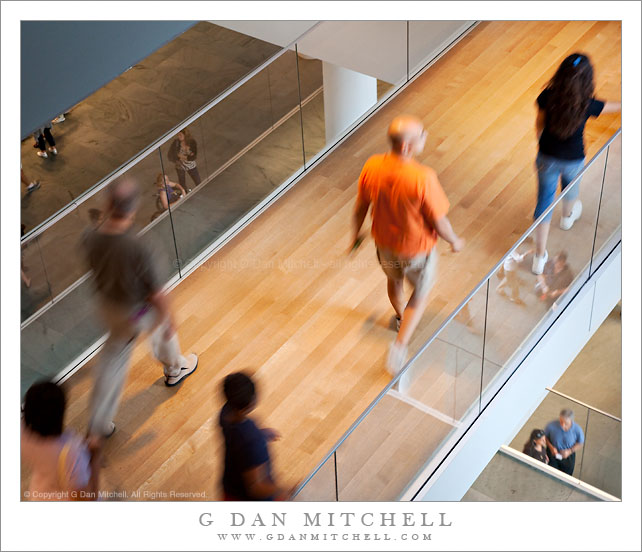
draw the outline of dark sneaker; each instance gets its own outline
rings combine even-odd
[[[198,356],[193,353],[187,356],[187,366],[181,368],[180,372],[176,375],[165,375],[165,386],[173,386],[177,384],[196,370],[198,363]]]

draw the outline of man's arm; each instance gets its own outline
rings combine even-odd
[[[358,196],[353,216],[353,238],[351,244],[351,249],[356,245],[360,237],[360,231],[368,212],[370,204],[366,201],[360,196]]]
[[[434,222],[434,226],[439,236],[450,244],[453,252],[458,252],[462,250],[466,241],[458,236],[453,229],[448,217],[445,215]]]
[[[582,447],[583,443],[578,442],[569,449],[564,450],[561,454],[565,459],[574,453]]]
[[[557,449],[553,446],[552,442],[550,441],[548,437],[546,437],[546,442],[548,447],[551,451],[553,455],[554,456],[555,456],[559,453]]]
[[[273,497],[278,500],[284,500],[288,498],[289,494],[286,490],[281,488],[272,481],[268,474],[268,464],[266,463],[249,469],[243,473],[243,477],[246,488],[252,497],[259,500]]]

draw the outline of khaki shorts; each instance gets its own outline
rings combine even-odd
[[[419,297],[423,297],[429,293],[435,282],[437,271],[438,254],[435,247],[427,254],[423,254],[408,258],[401,257],[389,250],[377,247],[377,257],[382,268],[387,277],[391,279],[400,280],[405,277],[410,281]]]

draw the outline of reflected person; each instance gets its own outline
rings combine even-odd
[[[177,134],[170,146],[168,153],[169,160],[175,164],[178,180],[182,188],[190,191],[186,186],[186,181],[185,172],[189,173],[190,177],[194,183],[194,186],[198,186],[201,182],[201,178],[198,170],[196,161],[197,157],[197,143],[190,133],[189,129],[185,128]]]

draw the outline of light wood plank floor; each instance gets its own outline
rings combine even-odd
[[[218,499],[223,445],[215,422],[222,403],[220,383],[225,374],[244,368],[255,375],[261,398],[255,417],[265,425],[279,429],[284,437],[272,447],[275,473],[288,485],[305,477],[390,379],[383,366],[387,346],[394,335],[387,326],[392,312],[385,293],[385,279],[376,262],[371,239],[350,259],[346,255],[357,177],[368,155],[387,149],[385,130],[391,118],[402,111],[421,115],[430,133],[422,161],[435,168],[451,201],[453,226],[469,241],[465,251],[454,257],[441,243],[440,276],[410,352],[415,351],[531,223],[535,196],[534,100],[563,57],[576,49],[590,54],[596,66],[598,98],[620,99],[620,24],[616,22],[488,22],[480,25],[448,54],[366,124],[274,206],[172,292],[183,348],[200,353],[199,370],[177,390],[164,388],[161,370],[142,343],[137,347],[122,403],[115,420],[118,430],[108,443],[104,485],[105,489],[206,492],[207,499]],[[387,438],[394,427],[381,432],[374,423],[369,438],[359,434],[360,455],[345,459],[339,481],[349,496],[366,496],[360,482],[393,469],[398,474],[395,485],[406,483],[427,449],[410,451],[402,457]],[[64,384],[69,396],[68,424],[84,432],[91,377],[88,366]],[[605,115],[588,123],[586,137],[589,158],[620,126],[620,115]],[[419,417],[417,411],[398,401],[393,419],[400,431],[431,426],[437,443],[439,420]],[[329,482],[317,481],[321,496],[333,497],[333,470],[323,470]],[[392,497],[391,481],[381,479],[374,495]]]

